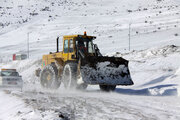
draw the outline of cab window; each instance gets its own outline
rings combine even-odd
[[[1,76],[19,76],[18,72],[6,71],[2,71],[1,74]]]
[[[88,44],[88,52],[91,53],[95,53],[94,50],[92,41],[89,41]]]
[[[73,52],[73,41],[74,40],[70,39],[69,44],[69,52]]]
[[[68,40],[65,40],[64,43],[64,53],[68,53]]]

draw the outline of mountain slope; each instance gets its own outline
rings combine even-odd
[[[159,46],[173,44],[180,45],[178,34],[179,24],[179,2],[176,0],[166,0],[160,1],[154,0],[150,1],[146,0],[136,0],[134,3],[130,0],[112,1],[108,0],[104,1],[100,0],[91,0],[93,1],[85,0],[86,1],[80,0],[70,1],[62,0],[58,1],[54,0],[53,1],[43,0],[38,1],[34,0],[30,0],[25,2],[12,0],[8,1],[0,1],[2,2],[0,10],[1,12],[1,19],[0,17],[1,24],[5,24],[6,22],[10,25],[1,26],[0,37],[0,46],[1,50],[0,53],[2,57],[18,52],[26,52],[27,48],[27,33],[31,34],[30,35],[30,57],[35,58],[40,58],[41,54],[49,53],[49,51],[55,51],[55,40],[58,35],[62,38],[63,35],[78,34],[83,34],[84,31],[87,31],[87,34],[97,36],[97,40],[95,41],[99,46],[103,54],[108,53],[119,51],[124,52],[128,52],[129,45],[128,40],[129,23],[131,23],[131,50],[138,50],[152,47],[153,46]],[[21,22],[26,19],[28,19],[25,23]],[[62,42],[60,46],[62,49]]]

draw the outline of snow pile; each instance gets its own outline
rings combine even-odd
[[[35,73],[34,71],[38,68],[39,68],[41,64],[41,60],[33,60],[29,59],[31,60],[24,60],[20,61],[20,60],[10,62],[7,64],[3,64],[2,63],[1,68],[18,69],[16,70],[21,74],[19,75],[24,75],[22,76],[25,83],[27,82],[31,82],[36,80],[35,77]]]
[[[178,95],[179,87],[180,86],[179,81],[179,74],[178,72],[180,64],[179,58],[180,60],[179,52],[180,54],[180,47],[178,46],[172,45],[168,45],[168,46],[152,48],[144,50],[130,52],[130,53],[121,54],[119,53],[114,54],[114,55],[119,57],[123,57],[130,61],[129,63],[129,67],[132,79],[134,81],[134,85],[131,87],[126,87],[121,88],[121,87],[118,88],[118,92],[125,94],[145,95],[166,96]]]
[[[166,88],[157,88],[159,87],[152,88],[148,88],[149,95],[158,96],[177,96],[178,94],[177,93],[178,89],[175,87],[169,87],[165,85],[163,86]]]
[[[180,67],[175,73],[164,80],[164,83],[163,81],[160,85],[159,83],[159,89],[158,87],[154,88],[150,88],[149,91],[152,95],[162,95],[166,96],[167,95],[174,95],[179,96],[180,94]]]
[[[23,81],[23,91],[33,90],[40,89],[41,89],[38,77],[35,76],[35,70],[39,68],[41,68],[41,60],[34,60],[30,59],[28,60],[22,60],[12,61],[8,63],[2,64],[0,64],[0,69],[2,68],[17,69],[17,70],[22,77]]]
[[[168,55],[176,53],[180,53],[180,46],[172,45],[166,45],[168,46],[159,47],[155,47],[143,50],[133,50],[132,52],[124,53],[117,52],[114,54],[111,55],[120,57],[122,56],[125,57],[127,56],[130,60],[135,59],[141,59],[146,58],[144,59],[159,57],[166,57]]]

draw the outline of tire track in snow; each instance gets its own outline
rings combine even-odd
[[[158,119],[158,117],[152,114],[148,114],[142,111],[141,109],[130,106],[126,101],[119,99],[115,99],[111,98],[111,99],[104,97],[94,97],[96,96],[91,97],[83,96],[75,94],[71,94],[63,95],[59,94],[41,93],[40,94],[31,92],[31,93],[28,92],[23,95],[25,99],[26,103],[30,104],[36,109],[38,109],[44,111],[48,110],[59,111],[59,112],[64,114],[68,114],[70,119],[79,119],[77,120],[85,119],[89,120],[96,119],[101,119],[106,120],[113,119],[111,120],[122,119],[135,119],[154,120]],[[147,107],[143,105],[144,109]],[[103,95],[105,94],[103,93],[99,93]]]

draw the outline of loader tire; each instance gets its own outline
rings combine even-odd
[[[41,71],[40,78],[40,82],[41,84],[44,88],[55,89],[59,88],[61,82],[60,81],[58,78],[58,72],[57,68],[54,64],[50,64],[50,65],[45,66],[43,70]]]
[[[69,89],[74,88],[76,88],[77,84],[77,63],[66,63],[63,70],[62,80],[65,88]]]
[[[101,90],[106,92],[113,91],[116,89],[116,85],[99,85],[99,86]]]
[[[87,84],[83,83],[82,84],[78,84],[76,88],[79,90],[84,90],[89,86]]]
[[[70,89],[76,89],[83,90],[87,88],[87,84],[84,83],[80,84],[77,83],[77,63],[67,63],[64,67],[63,71],[62,80],[65,88]]]

